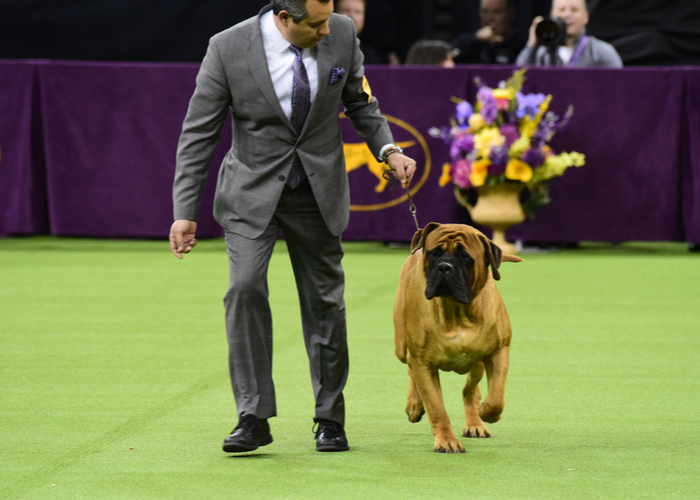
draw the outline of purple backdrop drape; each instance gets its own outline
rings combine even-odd
[[[700,70],[687,73],[685,81],[685,98],[681,105],[684,111],[683,122],[683,136],[684,140],[681,147],[682,163],[683,208],[685,235],[685,241],[700,242]]]
[[[28,61],[0,62],[0,235],[49,233],[61,235],[108,237],[166,237],[172,218],[171,190],[177,141],[197,71],[197,64],[103,63]],[[700,241],[700,68],[556,69],[534,68],[528,70],[525,91],[553,94],[551,109],[561,115],[570,103],[576,108],[570,125],[552,140],[553,149],[586,153],[587,163],[551,183],[553,202],[538,212],[537,217],[507,231],[508,238],[535,241],[625,241],[629,240]],[[448,145],[428,135],[428,128],[446,126],[455,106],[449,97],[474,99],[476,75],[492,87],[511,74],[513,67],[465,66],[453,69],[367,67],[367,76],[398,142],[418,161],[420,171],[412,186],[419,222],[469,222],[468,213],[455,202],[451,188],[438,186],[443,164],[448,160]],[[342,119],[351,190],[352,214],[344,239],[409,241],[415,229],[402,188],[390,192],[348,120]],[[199,230],[200,237],[223,234],[211,215],[214,182],[219,163],[230,143],[230,126],[225,127],[203,200]]]
[[[655,68],[618,71],[601,69],[528,71],[525,89],[529,92],[551,93],[554,97],[550,108],[561,116],[570,102],[575,107],[574,116],[566,129],[554,137],[551,144],[555,151],[578,151],[586,154],[586,166],[568,170],[564,176],[553,181],[551,195],[554,201],[536,213],[536,218],[511,229],[508,234],[510,238],[541,241],[575,241],[684,240],[681,203],[679,138],[682,130],[684,72]],[[479,72],[487,84],[494,85],[508,76],[508,72],[482,68]]]
[[[190,64],[57,63],[39,66],[50,219],[52,232],[61,235],[110,237],[120,236],[137,237],[166,237],[172,220],[171,188],[173,177],[175,152],[183,118],[192,92],[197,67]],[[220,234],[220,229],[211,216],[215,180],[213,176],[209,179],[204,199],[200,232],[202,236]],[[218,165],[223,157],[224,146],[230,142],[230,127],[222,134],[221,145],[212,164]]]
[[[34,64],[18,61],[0,61],[0,235],[45,233],[50,229],[46,211],[46,192],[43,153],[37,96],[38,87],[36,81],[37,68]]]

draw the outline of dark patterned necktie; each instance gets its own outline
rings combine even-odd
[[[293,68],[292,110],[291,117],[291,122],[297,133],[300,134],[304,124],[310,108],[310,86],[307,74],[302,58],[302,49],[290,44],[290,50],[294,53],[295,57]],[[296,157],[290,173],[286,183],[289,187],[293,189],[304,179],[305,175],[301,161]]]

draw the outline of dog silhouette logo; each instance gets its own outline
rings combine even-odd
[[[347,172],[349,173],[360,167],[366,166],[373,175],[377,178],[378,183],[373,190],[378,193],[384,191],[389,181],[383,177],[383,173],[387,168],[386,164],[377,160],[372,154],[366,143],[355,143],[353,144],[344,144],[344,152]],[[416,141],[405,141],[395,143],[401,148],[405,150],[416,144]]]
[[[346,167],[349,177],[351,192],[351,203],[350,210],[355,211],[369,211],[385,209],[399,204],[407,200],[407,195],[405,189],[399,188],[393,191],[387,188],[389,181],[382,176],[389,167],[374,156],[365,142],[360,139],[344,113],[340,113],[341,125],[344,141],[344,152]],[[415,194],[427,180],[430,173],[431,158],[427,143],[424,138],[417,130],[407,123],[389,115],[383,115],[389,123],[397,145],[403,149],[405,154],[416,161],[418,169],[410,187],[411,195]]]

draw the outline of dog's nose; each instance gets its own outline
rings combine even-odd
[[[453,267],[450,263],[446,262],[440,262],[437,267],[438,271],[444,274],[446,274],[452,271]]]

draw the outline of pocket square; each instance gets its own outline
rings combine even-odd
[[[331,71],[329,85],[333,85],[341,81],[345,72],[346,72],[344,68],[340,67],[336,68],[333,68]]]

